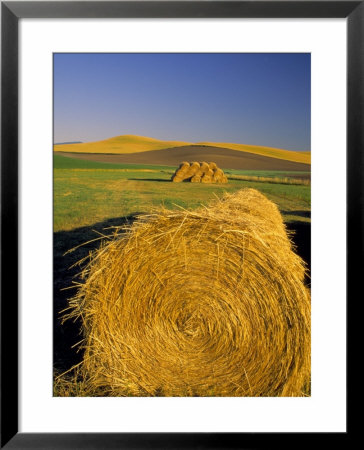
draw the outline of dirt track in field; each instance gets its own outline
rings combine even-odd
[[[188,146],[178,147],[159,150],[155,150],[137,153],[123,154],[102,154],[80,153],[73,153],[57,152],[61,155],[73,158],[108,163],[119,163],[167,165],[177,166],[183,161],[213,161],[220,167],[224,169],[255,170],[271,170],[294,171],[310,171],[311,167],[309,164],[298,163],[280,159],[268,157],[251,153],[211,146],[199,146],[192,145]]]

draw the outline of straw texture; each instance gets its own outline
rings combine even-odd
[[[162,211],[142,217],[120,235],[105,243],[91,256],[89,264],[83,272],[84,283],[80,285],[77,295],[71,299],[69,317],[79,317],[82,321],[84,360],[79,368],[92,396],[92,391],[114,396],[303,396],[310,381],[310,294],[304,283],[305,267],[303,261],[294,253],[277,207],[256,190],[246,189],[226,196],[208,207],[193,211]]]
[[[172,182],[180,182],[185,181],[207,183],[227,183],[228,179],[222,170],[218,168],[214,162],[206,163],[208,162],[195,162],[189,163],[184,161],[175,172],[172,177]]]

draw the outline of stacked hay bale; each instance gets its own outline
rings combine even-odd
[[[190,163],[186,162],[182,162],[172,177],[172,182],[180,182],[185,181],[207,183],[227,183],[227,178],[223,171],[217,167],[216,163],[198,162],[194,162]]]
[[[84,337],[84,360],[80,370],[91,389],[104,395],[167,396],[302,396],[309,383],[310,375],[310,294],[304,284],[305,264],[294,252],[277,207],[255,189],[245,189],[226,196],[209,207],[193,211],[163,211],[140,218],[119,236],[106,243],[92,255],[90,262],[83,274],[84,282],[70,304],[72,318],[81,317]]]
[[[223,183],[227,182],[227,178],[222,170],[218,168],[216,168],[213,172],[213,177],[212,175],[213,182],[218,183]]]

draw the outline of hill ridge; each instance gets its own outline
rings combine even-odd
[[[311,152],[301,152],[264,146],[260,146],[244,144],[232,143],[198,142],[194,143],[181,141],[173,141],[163,140],[142,136],[133,135],[119,135],[103,140],[98,141],[66,145],[57,145],[55,151],[71,153],[116,154],[128,154],[137,153],[155,150],[160,150],[190,146],[205,146],[217,148],[235,150],[241,152],[255,154],[268,157],[306,164],[311,164]]]
[[[148,165],[153,164],[172,166],[179,166],[182,161],[203,161],[214,162],[220,167],[224,169],[264,170],[303,171],[310,171],[310,165],[255,154],[251,153],[228,149],[222,149],[218,147],[181,146],[173,148],[125,154],[98,154],[54,152],[57,154],[72,158],[89,160],[121,164],[144,164]]]

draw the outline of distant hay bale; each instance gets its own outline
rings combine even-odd
[[[184,162],[180,164],[179,169],[178,169],[180,173],[184,173],[188,171],[190,166],[191,165],[187,162]]]
[[[221,169],[219,169],[215,163],[200,162],[193,162],[190,164],[184,161],[175,172],[172,177],[172,182],[179,182],[186,181],[206,183],[227,183],[228,180]],[[216,174],[218,170],[219,175]]]
[[[301,258],[294,253],[277,206],[256,190],[246,189],[226,196],[214,204],[194,211],[163,211],[141,217],[118,237],[114,237],[94,253],[82,275],[84,280],[77,294],[70,302],[71,312],[68,317],[81,317],[84,339],[84,361],[79,368],[89,389],[112,396],[302,396],[310,381],[310,294],[304,284],[305,266]]]
[[[207,169],[209,170],[205,173],[204,174],[202,178],[201,177],[201,182],[204,183],[212,183],[213,181],[213,177],[214,173],[211,169]]]
[[[219,178],[224,175],[223,171],[221,169],[217,168],[214,171],[214,176],[218,178]]]
[[[207,173],[208,172],[210,168],[208,163],[206,162],[201,162],[200,165],[200,167],[203,173]]]
[[[223,183],[227,182],[227,178],[223,171],[221,169],[217,168],[213,171],[213,178],[212,176],[213,182],[218,183]]]
[[[174,176],[172,177],[176,178],[172,181],[178,182],[183,181],[184,178],[186,173],[189,171],[190,167],[190,163],[188,162],[182,162],[179,166],[179,167],[175,172]]]

